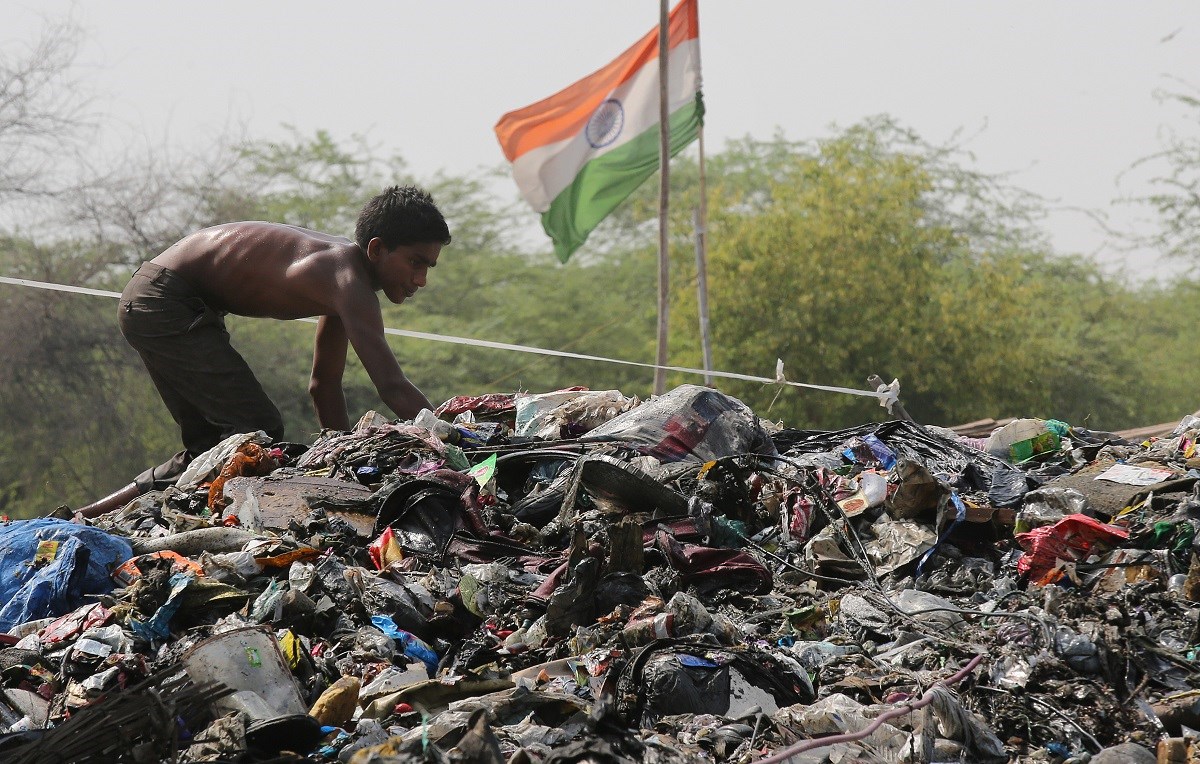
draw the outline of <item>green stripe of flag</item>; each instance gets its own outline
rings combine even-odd
[[[553,241],[557,257],[564,263],[586,240],[591,231],[644,181],[659,169],[659,131],[657,124],[627,143],[586,163],[572,183],[557,196],[542,217],[543,228]],[[694,101],[672,113],[669,119],[669,154],[673,157],[696,138],[703,119],[704,109],[701,93],[697,93]]]

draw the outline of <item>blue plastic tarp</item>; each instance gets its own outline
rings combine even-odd
[[[94,528],[56,519],[38,519],[12,522],[0,526],[0,603],[0,634],[28,621],[57,616],[69,612],[85,602],[85,596],[108,593],[115,587],[110,572],[133,555],[128,541]]]

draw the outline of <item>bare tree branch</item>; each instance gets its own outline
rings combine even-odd
[[[90,124],[86,109],[89,101],[81,95],[74,77],[74,63],[78,52],[80,29],[72,22],[49,22],[38,39],[22,51],[0,51],[0,203],[17,198],[55,195],[66,183],[55,182],[60,158],[84,137]]]

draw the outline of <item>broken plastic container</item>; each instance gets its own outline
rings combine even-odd
[[[291,750],[309,750],[320,738],[320,724],[308,715],[299,684],[292,674],[274,635],[267,627],[248,627],[218,634],[195,645],[182,656],[182,665],[189,676],[197,683],[218,682],[233,690],[232,694],[212,702],[214,715],[242,712],[248,715],[247,741],[256,748],[280,750],[285,745]]]
[[[1057,451],[1060,445],[1060,435],[1049,427],[1046,421],[1038,419],[1017,419],[996,430],[987,440],[987,451],[991,454],[1014,463],[1020,463],[1039,454],[1051,451]]]

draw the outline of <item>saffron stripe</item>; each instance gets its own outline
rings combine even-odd
[[[511,162],[537,147],[558,142],[582,131],[596,110],[609,94],[647,67],[655,68],[658,55],[658,28],[652,30],[608,65],[551,96],[528,106],[504,114],[494,128],[507,160]],[[682,0],[669,15],[668,50],[699,37],[698,0]]]

